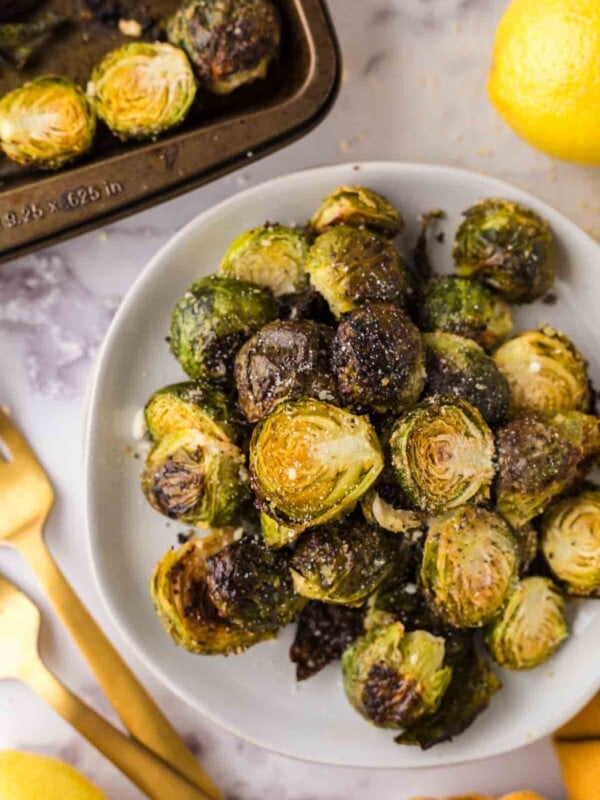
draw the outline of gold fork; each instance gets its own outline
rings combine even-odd
[[[40,614],[33,602],[9,582],[0,577],[0,679],[19,679],[26,683],[67,721],[105,755],[149,797],[155,800],[206,800],[206,794],[187,780],[141,744],[123,734],[73,694],[49,671],[40,658],[37,647],[40,621]]]
[[[54,495],[51,484],[28,444],[5,412],[0,409],[0,440],[9,451],[9,459],[0,459],[0,544],[16,548],[27,560],[41,583],[54,607],[87,661],[107,697],[128,730],[136,739],[169,763],[213,800],[222,800],[222,795],[198,763],[183,741],[124,661],[70,586],[46,547],[43,536],[43,528],[53,503]]]

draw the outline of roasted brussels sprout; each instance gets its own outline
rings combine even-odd
[[[305,268],[315,289],[325,298],[335,318],[367,302],[392,302],[402,304],[411,290],[409,274],[398,252],[392,243],[381,236],[363,229],[353,228],[347,225],[339,225],[320,235],[310,249]]]
[[[249,499],[246,469],[242,452],[230,442],[210,437],[196,429],[179,429],[162,437],[149,453],[142,478],[142,488],[148,500],[155,509],[166,516],[197,526],[225,526],[235,521],[243,504]]]
[[[543,577],[532,576],[524,579],[519,583],[500,617],[491,624],[486,632],[485,641],[492,656],[499,665],[514,670],[532,669],[545,661],[555,652],[568,636],[565,601],[562,595],[551,581]]]
[[[521,527],[543,511],[553,498],[571,488],[576,481],[584,477],[597,460],[600,453],[600,431],[599,420],[595,417],[578,412],[563,412],[547,418],[524,415],[512,421],[497,432],[498,472],[495,489],[497,508],[515,529]]]
[[[427,382],[425,388],[425,396],[456,396],[468,401],[477,408],[487,423],[492,426],[504,421],[508,411],[510,396],[508,381],[494,362],[477,343],[470,339],[446,332],[432,332],[424,335],[426,355]]]
[[[366,493],[361,500],[361,507],[364,516],[367,521],[393,533],[412,534],[422,529],[424,522],[423,513],[407,508],[398,508],[388,502],[373,488]]]
[[[541,549],[553,573],[565,586],[569,594],[583,596],[600,596],[600,489],[590,488],[575,496],[561,500],[551,506],[545,514],[542,521]]]
[[[193,71],[184,52],[167,43],[131,42],[108,53],[93,71],[88,86],[88,94],[92,99],[98,114],[112,132],[122,139],[143,139],[156,137],[184,121],[195,97],[196,85]]]
[[[284,525],[301,530],[334,520],[349,512],[375,481],[383,468],[383,458],[376,432],[367,419],[318,400],[307,399],[280,403],[270,415],[259,422],[253,433],[250,448],[251,482],[262,510]]]
[[[365,227],[373,230],[385,236],[394,237],[403,230],[404,222],[400,212],[384,197],[378,193],[365,187],[357,186],[340,186],[331,193],[323,202],[311,220],[311,227],[318,233],[322,233],[327,229],[337,225],[343,224],[355,227]]]
[[[66,17],[49,11],[30,21],[12,22],[0,25],[0,63],[7,63],[19,70],[24,68],[31,59],[35,57],[46,44],[66,22]],[[0,15],[0,24],[3,19]],[[17,16],[22,16],[23,12]]]
[[[477,278],[497,290],[508,302],[523,303],[530,302],[541,296],[552,286],[554,279],[554,258],[552,233],[546,221],[533,211],[515,202],[501,199],[485,199],[464,212],[465,219],[457,231],[454,247],[454,258],[457,271],[460,276]]]
[[[229,543],[231,538],[218,530],[203,538],[191,540],[176,551],[171,548],[155,568],[151,584],[151,594],[158,615],[165,629],[177,644],[192,652],[207,655],[238,653],[256,643],[274,637],[275,631],[251,632],[220,615],[210,598],[207,589],[207,559]]]
[[[434,397],[423,402],[398,420],[393,429],[390,441],[392,463],[398,482],[412,503],[430,514],[436,514],[474,500],[487,498],[494,473],[494,443],[492,433],[478,410],[462,398]]]
[[[167,34],[169,41],[186,52],[193,64],[202,87],[216,94],[225,95],[244,85],[266,76],[268,67],[278,52],[281,36],[279,16],[275,7],[269,0],[186,0],[167,23]]]
[[[379,413],[400,413],[411,407],[418,401],[425,383],[425,357],[421,334],[406,313],[391,303],[371,303],[365,307],[353,310],[343,317],[338,327],[333,344],[333,361],[337,377],[340,394],[345,404],[360,410],[369,410]]]
[[[321,527],[303,534],[297,545],[291,560],[291,568],[294,587],[299,594],[310,599],[353,606],[362,604],[394,567],[395,543],[384,533],[370,525],[350,523],[343,526]]]
[[[31,81],[8,93],[0,101],[0,142],[2,149],[8,158],[20,164],[29,164],[44,169],[57,169],[85,154],[92,146],[96,128],[96,117],[93,107],[82,90],[67,78],[56,76],[44,76]]]
[[[342,659],[344,686],[349,702],[362,716],[378,727],[395,729],[410,727],[420,718],[436,711],[451,679],[452,669],[444,665],[445,646],[443,638],[434,636],[426,631],[416,631],[405,634],[402,624],[397,622],[374,630],[359,639],[344,652]]]
[[[308,281],[304,266],[309,250],[307,239],[301,230],[280,225],[266,224],[243,233],[234,240],[225,254],[219,268],[221,273],[229,277],[247,281],[271,290],[276,297],[297,293],[306,288]]]
[[[260,512],[260,521],[261,533],[264,541],[267,546],[272,549],[277,549],[291,544],[301,535],[301,531],[286,526],[278,522],[264,512]]]
[[[330,348],[332,336],[330,329],[308,321],[276,321],[263,328],[244,344],[236,356],[234,373],[238,394],[238,402],[246,418],[252,423],[264,417],[282,400],[310,397],[335,402],[337,395],[335,380],[331,370]]]
[[[504,608],[517,582],[519,567],[518,543],[509,526],[500,515],[481,507],[463,506],[436,518],[431,522],[425,543],[421,568],[421,581],[431,606],[448,625],[469,628],[482,626],[494,619]]]
[[[476,281],[455,276],[443,276],[431,280],[425,287],[418,312],[420,324],[425,331],[444,331],[472,339],[486,350],[490,350],[510,333],[513,325],[512,313],[509,305],[495,294],[492,290]]]
[[[170,349],[191,378],[202,378],[220,383],[230,377],[235,354],[246,339],[277,316],[276,302],[270,293],[252,284],[223,276],[212,276],[202,279],[191,286],[174,309],[171,321]]]
[[[507,379],[511,390],[511,411],[514,415],[525,412],[553,413],[572,410],[587,411],[590,404],[589,380],[585,361],[567,336],[546,325],[539,330],[524,331],[502,345],[494,354],[494,360]]]

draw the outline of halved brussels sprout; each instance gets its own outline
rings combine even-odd
[[[525,412],[553,413],[572,410],[587,411],[590,403],[589,379],[586,362],[566,335],[548,326],[539,329],[522,332],[501,346],[494,354],[494,360],[507,379],[511,390],[511,412],[516,415]]]
[[[496,483],[496,498],[498,511],[516,528],[521,527],[543,511],[553,498],[571,488],[577,480],[583,478],[596,462],[600,454],[600,423],[596,417],[578,412],[563,412],[547,418],[524,415],[510,422],[497,432],[498,472]]]
[[[326,231],[318,237],[310,249],[305,267],[313,286],[326,300],[334,316],[338,319],[342,314],[369,302],[392,302],[402,304],[411,290],[409,274],[400,255],[392,243],[383,237],[367,230],[354,228],[347,225],[340,225]]]
[[[393,623],[374,630],[361,637],[345,651],[342,657],[342,667],[345,691],[351,705],[366,719],[378,727],[396,729],[409,727],[422,717],[436,711],[449,684],[453,669],[444,665],[445,646],[443,638],[434,636],[426,631],[405,632],[401,623]]]
[[[464,212],[465,219],[458,229],[454,245],[454,258],[457,271],[460,276],[478,278],[496,290],[509,302],[524,303],[533,301],[550,289],[554,281],[554,255],[553,238],[548,223],[535,212],[513,201],[489,198],[481,201]]]
[[[323,202],[311,220],[311,227],[318,233],[322,233],[327,229],[337,225],[343,224],[355,227],[366,227],[389,237],[394,237],[404,229],[404,221],[399,211],[382,195],[368,188],[359,186],[340,186],[331,193]]]
[[[158,441],[164,436],[173,432],[190,428],[198,430],[213,438],[235,441],[239,436],[239,428],[235,421],[235,416],[230,399],[224,392],[199,381],[189,381],[167,386],[155,392],[148,401],[144,409],[144,417],[147,430],[153,440]]]
[[[170,548],[155,568],[151,584],[151,594],[156,611],[165,629],[176,643],[191,652],[207,655],[224,655],[239,653],[256,643],[274,637],[274,631],[251,632],[220,615],[210,598],[207,589],[207,559],[218,552],[231,541],[231,536],[221,531],[216,531],[201,539],[193,539],[177,550]]]
[[[391,303],[370,303],[366,307],[350,311],[340,322],[333,342],[333,362],[337,375],[339,391],[345,404],[358,409],[366,409],[379,413],[399,413],[413,406],[418,400],[425,384],[425,357],[422,339],[418,330],[407,314]]]
[[[272,294],[252,284],[223,276],[212,276],[202,279],[192,285],[174,308],[171,321],[170,340],[171,351],[179,361],[185,372],[192,378],[202,378],[217,382],[226,380],[230,376],[235,354],[246,339],[277,316],[277,306]]]
[[[377,435],[367,418],[356,416],[335,406],[311,399],[280,403],[270,415],[259,422],[253,433],[250,448],[251,481],[262,510],[284,525],[301,530],[337,519],[350,511],[375,481],[383,468],[383,457]]]
[[[486,350],[490,350],[510,333],[513,326],[512,312],[509,305],[495,294],[492,290],[476,281],[455,276],[445,276],[431,279],[426,286],[418,309],[419,319],[422,329],[426,331],[444,331],[472,339]]]
[[[519,583],[500,617],[491,624],[485,635],[485,642],[494,660],[503,667],[514,670],[524,670],[534,668],[546,661],[560,646],[568,636],[565,600],[554,584],[548,578],[532,576],[524,579]]]
[[[518,580],[519,562],[518,543],[509,526],[500,515],[481,507],[463,506],[436,518],[431,522],[425,543],[421,568],[421,580],[431,605],[446,623],[456,627],[479,627],[492,621],[504,608]]]
[[[301,535],[301,531],[296,530],[278,522],[264,512],[260,512],[260,519],[261,533],[264,541],[267,546],[272,549],[277,549],[292,544]]]
[[[228,94],[241,86],[265,77],[269,65],[278,53],[281,35],[279,15],[274,5],[268,0],[186,0],[169,20],[167,26],[167,35],[170,42],[185,51],[194,65],[201,85],[210,92],[221,95]]]
[[[361,506],[364,516],[367,521],[393,533],[411,534],[422,529],[424,522],[424,518],[422,512],[406,508],[397,508],[382,497],[375,488],[368,491],[361,500]]]
[[[489,497],[489,487],[494,476],[494,441],[491,431],[478,410],[464,399],[449,397],[433,397],[423,402],[398,420],[393,429],[390,441],[392,463],[398,482],[412,503],[429,514],[437,514],[471,501]]]
[[[29,164],[44,169],[57,169],[85,154],[92,146],[96,128],[96,115],[90,102],[82,90],[67,78],[50,75],[38,78],[23,85],[6,94],[0,101],[0,145],[8,158],[20,164]]]
[[[600,596],[600,489],[593,488],[553,504],[543,516],[542,526],[541,549],[553,573],[565,586],[569,594],[584,596]]]
[[[276,321],[264,327],[245,343],[236,356],[234,370],[240,408],[249,422],[255,422],[269,414],[279,402],[304,397],[311,397],[336,402],[337,390],[331,367],[330,349],[332,334],[329,328],[307,321]]]
[[[323,527],[304,533],[297,545],[291,560],[291,569],[295,590],[305,598],[346,605],[361,605],[393,568],[396,548],[386,534],[371,526],[352,522],[340,527]]]
[[[247,473],[242,452],[230,442],[208,436],[199,429],[178,429],[162,437],[149,453],[142,478],[142,488],[149,502],[156,510],[170,518],[198,526],[225,526],[235,521],[243,504],[249,499]]]
[[[233,241],[220,264],[219,271],[224,275],[253,283],[269,290],[277,297],[299,292],[306,288],[308,279],[304,266],[309,250],[307,239],[301,230],[277,224],[267,224],[244,232]]]
[[[424,335],[427,371],[426,396],[456,396],[468,401],[477,408],[487,423],[493,426],[503,421],[507,415],[510,398],[509,383],[494,362],[477,343],[470,339],[453,334],[440,331]]]
[[[183,51],[167,43],[131,42],[109,52],[93,70],[88,87],[88,93],[94,104],[98,114],[112,132],[123,140],[153,138],[178,125],[184,120],[194,100],[196,92],[196,83],[191,65]]]

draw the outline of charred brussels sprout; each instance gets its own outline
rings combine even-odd
[[[187,374],[193,378],[202,378],[212,381],[221,382],[229,378],[235,354],[246,339],[277,316],[276,302],[270,293],[252,284],[223,276],[211,276],[200,280],[190,287],[173,311],[171,322],[170,348]]]
[[[444,665],[445,646],[443,638],[434,636],[426,631],[405,632],[400,622],[373,630],[359,639],[344,652],[342,659],[344,686],[348,700],[358,713],[378,727],[395,729],[409,727],[422,717],[436,711],[451,679],[452,669]]]
[[[241,86],[265,77],[269,65],[278,52],[281,37],[279,16],[275,7],[269,0],[186,0],[168,22],[167,33],[169,41],[186,52],[194,66],[201,85],[211,92],[221,95],[228,94]]]
[[[422,510],[434,515],[476,499],[487,498],[494,473],[494,443],[492,433],[478,410],[468,402],[459,398],[430,398],[399,419],[393,429],[390,441],[392,463],[398,482],[412,503]]]
[[[142,488],[148,500],[155,509],[168,517],[197,526],[223,526],[232,523],[236,518],[242,505],[249,497],[246,469],[242,452],[230,442],[213,438],[196,429],[185,429],[175,431],[162,437],[149,453],[142,478]]]
[[[466,277],[476,277],[496,290],[509,302],[523,303],[530,302],[541,296],[552,286],[554,279],[554,258],[552,233],[547,223],[536,213],[515,202],[501,199],[485,199],[464,212],[465,219],[457,231],[454,247],[454,258],[458,275]]]
[[[508,304],[497,296],[487,287],[470,279],[453,276],[444,276],[432,280],[426,285],[419,309],[419,318],[422,328],[427,331],[441,331],[452,333],[472,339],[486,350],[490,350],[510,333],[513,325],[512,313]]]
[[[427,378],[425,394],[431,396],[456,396],[468,401],[479,410],[486,422],[493,426],[503,421],[507,415],[510,398],[509,383],[494,362],[477,343],[470,339],[444,332],[424,334],[426,352]]]
[[[291,561],[292,576],[296,591],[301,595],[310,599],[346,605],[360,605],[377,587],[394,566],[394,545],[386,534],[368,525],[350,523],[343,527],[320,528],[305,533],[298,543]]]
[[[600,596],[600,489],[594,488],[560,501],[551,506],[543,517],[542,528],[541,549],[553,573],[565,586],[569,594],[584,596]]]
[[[247,281],[271,290],[276,297],[297,293],[306,288],[308,281],[304,268],[309,248],[306,238],[302,231],[281,225],[267,225],[247,231],[234,240],[228,249],[219,267],[220,272],[227,276]]]
[[[539,330],[523,332],[501,346],[494,354],[494,360],[507,379],[511,390],[511,410],[514,415],[525,412],[553,413],[572,410],[586,411],[590,403],[589,381],[586,363],[568,337],[550,327],[546,326]]]
[[[553,498],[571,488],[576,481],[584,477],[593,466],[600,454],[600,431],[598,418],[573,411],[545,418],[523,415],[504,426],[497,434],[498,472],[496,483],[496,494],[497,508],[513,527],[520,528],[544,510]]]
[[[485,641],[492,656],[499,665],[514,670],[532,669],[545,661],[555,652],[568,636],[565,601],[562,595],[549,579],[541,577],[529,577],[522,580],[513,593],[500,618],[493,622],[486,632]]]
[[[337,375],[339,391],[345,404],[360,409],[366,409],[379,413],[399,413],[411,407],[418,401],[425,383],[425,360],[423,343],[419,331],[406,314],[395,305],[386,303],[372,303],[364,308],[356,309],[345,315],[338,326],[333,345],[333,361]]]
[[[256,422],[270,413],[277,404],[283,400],[311,397],[335,402],[337,393],[330,362],[330,347],[332,335],[330,329],[310,321],[276,321],[263,328],[244,344],[238,353],[235,362],[235,379],[238,392],[238,402],[246,418],[251,422]]]
[[[504,608],[517,582],[519,566],[518,544],[508,524],[497,514],[486,509],[472,506],[462,506],[432,521],[426,538],[421,569],[421,580],[431,605],[445,622],[455,627],[479,627],[492,621]]]
[[[258,500],[263,511],[285,525],[301,530],[337,519],[350,511],[378,477],[383,467],[383,458],[376,432],[367,419],[320,401],[309,399],[280,403],[268,417],[259,422],[253,433],[250,449],[251,480]]]
[[[109,52],[93,71],[88,88],[88,95],[92,98],[98,114],[112,132],[122,139],[143,139],[155,137],[181,123],[185,118],[193,102],[196,91],[196,81],[185,53],[167,43],[132,42]]]
[[[355,227],[365,227],[392,238],[402,231],[404,224],[401,214],[386,198],[374,191],[365,187],[357,186],[340,186],[335,190],[324,200],[311,221],[311,227],[318,233],[322,233],[327,229],[337,225],[343,224]]]
[[[375,489],[370,489],[361,500],[361,507],[364,516],[367,521],[393,533],[411,534],[421,530],[424,523],[423,513],[407,508],[399,508],[386,501]]]
[[[344,224],[328,230],[318,237],[310,249],[306,266],[312,285],[326,300],[334,316],[338,319],[342,314],[369,302],[390,302],[402,304],[410,291],[410,277],[400,255],[392,243],[383,237],[363,229],[356,229]]]
[[[44,76],[27,83],[5,95],[0,101],[0,144],[7,157],[20,164],[29,164],[44,169],[57,169],[85,154],[91,148],[96,130],[96,115],[90,102],[82,90],[67,78],[56,76]]]
[[[289,527],[278,522],[264,512],[260,512],[260,521],[261,533],[264,541],[267,546],[272,549],[277,549],[291,544],[301,535],[301,531]]]

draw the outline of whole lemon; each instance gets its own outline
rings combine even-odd
[[[7,750],[0,752],[0,800],[106,800],[106,796],[82,775],[67,764],[51,758],[30,753]]]
[[[514,130],[533,146],[557,158],[588,164],[600,165],[600,0],[513,0],[499,24],[488,88],[490,99],[500,114]]]

